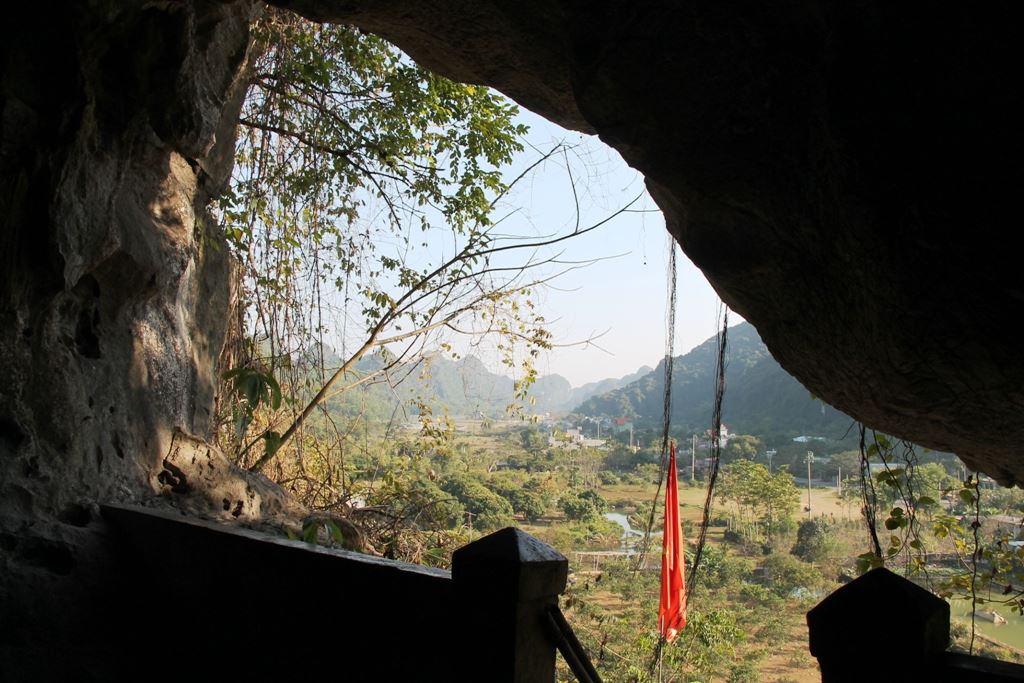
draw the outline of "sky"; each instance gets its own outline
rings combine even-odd
[[[678,276],[675,355],[683,354],[717,333],[720,300],[704,276],[669,238],[661,213],[644,190],[642,174],[628,167],[618,154],[595,137],[568,131],[523,109],[518,120],[531,128],[526,140],[528,147],[506,176],[513,179],[542,152],[563,141],[572,148],[555,161],[547,162],[525,183],[515,188],[509,202],[520,208],[512,219],[517,230],[545,232],[573,229],[576,214],[572,185],[575,181],[583,227],[602,220],[643,192],[643,197],[632,209],[592,232],[565,242],[563,260],[603,259],[561,276],[538,297],[556,344],[568,344],[593,338],[593,342],[559,347],[545,353],[536,365],[540,375],[561,374],[574,386],[606,378],[624,376],[644,365],[654,366],[665,354],[669,248],[678,249]],[[565,168],[572,170],[572,182]],[[737,315],[730,321],[741,322]]]
[[[720,300],[705,278],[668,236],[662,215],[645,191],[642,174],[628,167],[618,153],[594,137],[567,130],[521,108],[517,122],[528,126],[524,150],[505,171],[506,183],[521,177],[491,216],[501,221],[492,230],[508,239],[535,242],[579,230],[585,233],[559,243],[556,247],[502,252],[489,263],[516,273],[523,262],[556,259],[558,263],[528,271],[532,280],[562,274],[529,296],[546,321],[554,346],[533,362],[539,375],[560,374],[575,388],[589,382],[632,374],[643,366],[654,366],[665,356],[669,249],[677,250],[677,299],[674,355],[682,355],[718,332]],[[438,212],[426,207],[429,228],[402,235],[381,227],[373,238],[379,252],[401,260],[406,265],[427,272],[461,249],[467,235],[454,233]],[[361,304],[344,305],[339,294],[329,306],[329,342],[342,353],[360,346],[367,333],[360,311]],[[440,340],[451,344],[450,352],[478,357],[493,373],[511,373],[501,362],[505,354],[497,346],[501,338],[450,334],[443,330],[443,337],[424,343],[427,354],[439,350]],[[367,225],[385,224],[386,206],[367,195]],[[458,323],[464,330],[491,324],[475,319]],[[563,150],[536,166],[538,160],[560,144]],[[377,282],[375,286],[383,290],[396,284]],[[743,321],[737,316],[729,316],[734,324]],[[586,228],[607,221],[590,232]]]

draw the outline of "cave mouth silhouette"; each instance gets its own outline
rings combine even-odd
[[[279,4],[315,20],[348,22],[389,39],[419,62],[451,78],[493,86],[528,108],[563,126],[597,134],[643,174],[672,234],[729,306],[754,325],[777,360],[814,395],[873,428],[933,449],[952,452],[1006,486],[1024,480],[1019,444],[1024,440],[1024,371],[1010,319],[1024,302],[1006,232],[1016,217],[1015,187],[1020,185],[1022,91],[1013,78],[1016,8],[911,8],[872,3],[819,2],[762,8],[656,2],[578,7],[572,3],[447,3],[296,0]]]

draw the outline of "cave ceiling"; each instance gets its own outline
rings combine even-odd
[[[780,3],[500,1],[492,0],[298,0],[276,3],[316,20],[351,23],[393,41],[425,66],[459,80],[493,86],[532,110],[570,129],[596,133],[644,175],[673,235],[728,305],[754,324],[777,360],[816,395],[872,427],[942,451],[952,451],[1005,484],[1024,482],[1024,461],[1017,452],[1024,439],[1024,363],[1015,324],[1024,300],[1017,255],[1010,238],[1018,221],[1022,115],[1016,8],[1008,4],[919,6],[879,2],[784,2]]]

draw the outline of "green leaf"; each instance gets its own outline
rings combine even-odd
[[[857,570],[859,574],[863,574],[870,569],[881,566],[882,564],[881,559],[873,553],[869,552],[862,554],[857,557]]]
[[[265,450],[267,457],[273,456],[281,446],[282,442],[281,435],[275,431],[269,431],[264,434],[265,446]]]
[[[237,439],[241,440],[245,433],[251,421],[251,412],[246,410],[239,410],[235,418],[234,425],[236,437]]]
[[[241,384],[242,393],[245,397],[250,407],[254,408],[258,405],[260,396],[260,380],[258,374],[251,373],[240,376],[238,380]]]
[[[279,384],[273,376],[267,373],[264,377],[270,389],[270,406],[273,410],[277,410],[280,408],[282,400],[282,392]]]
[[[336,523],[332,520],[328,520],[327,524],[330,533],[334,541],[341,547],[347,547],[347,541],[342,531]]]

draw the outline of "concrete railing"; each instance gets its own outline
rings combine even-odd
[[[886,569],[875,569],[833,592],[807,614],[810,652],[819,660],[822,683],[876,683],[920,681],[924,683],[1001,683],[1024,680],[1024,666],[947,651],[950,641],[950,604],[926,590]]]
[[[122,540],[125,594],[126,642],[142,650],[125,659],[137,680],[180,666],[180,674],[211,680],[312,680],[313,675],[348,681],[486,681],[500,683],[532,683],[554,681],[556,645],[569,648],[568,658],[598,679],[574,637],[558,631],[558,596],[567,584],[567,561],[558,552],[516,528],[503,529],[455,551],[450,572],[292,541],[261,533],[142,508],[106,505],[102,513]]]

